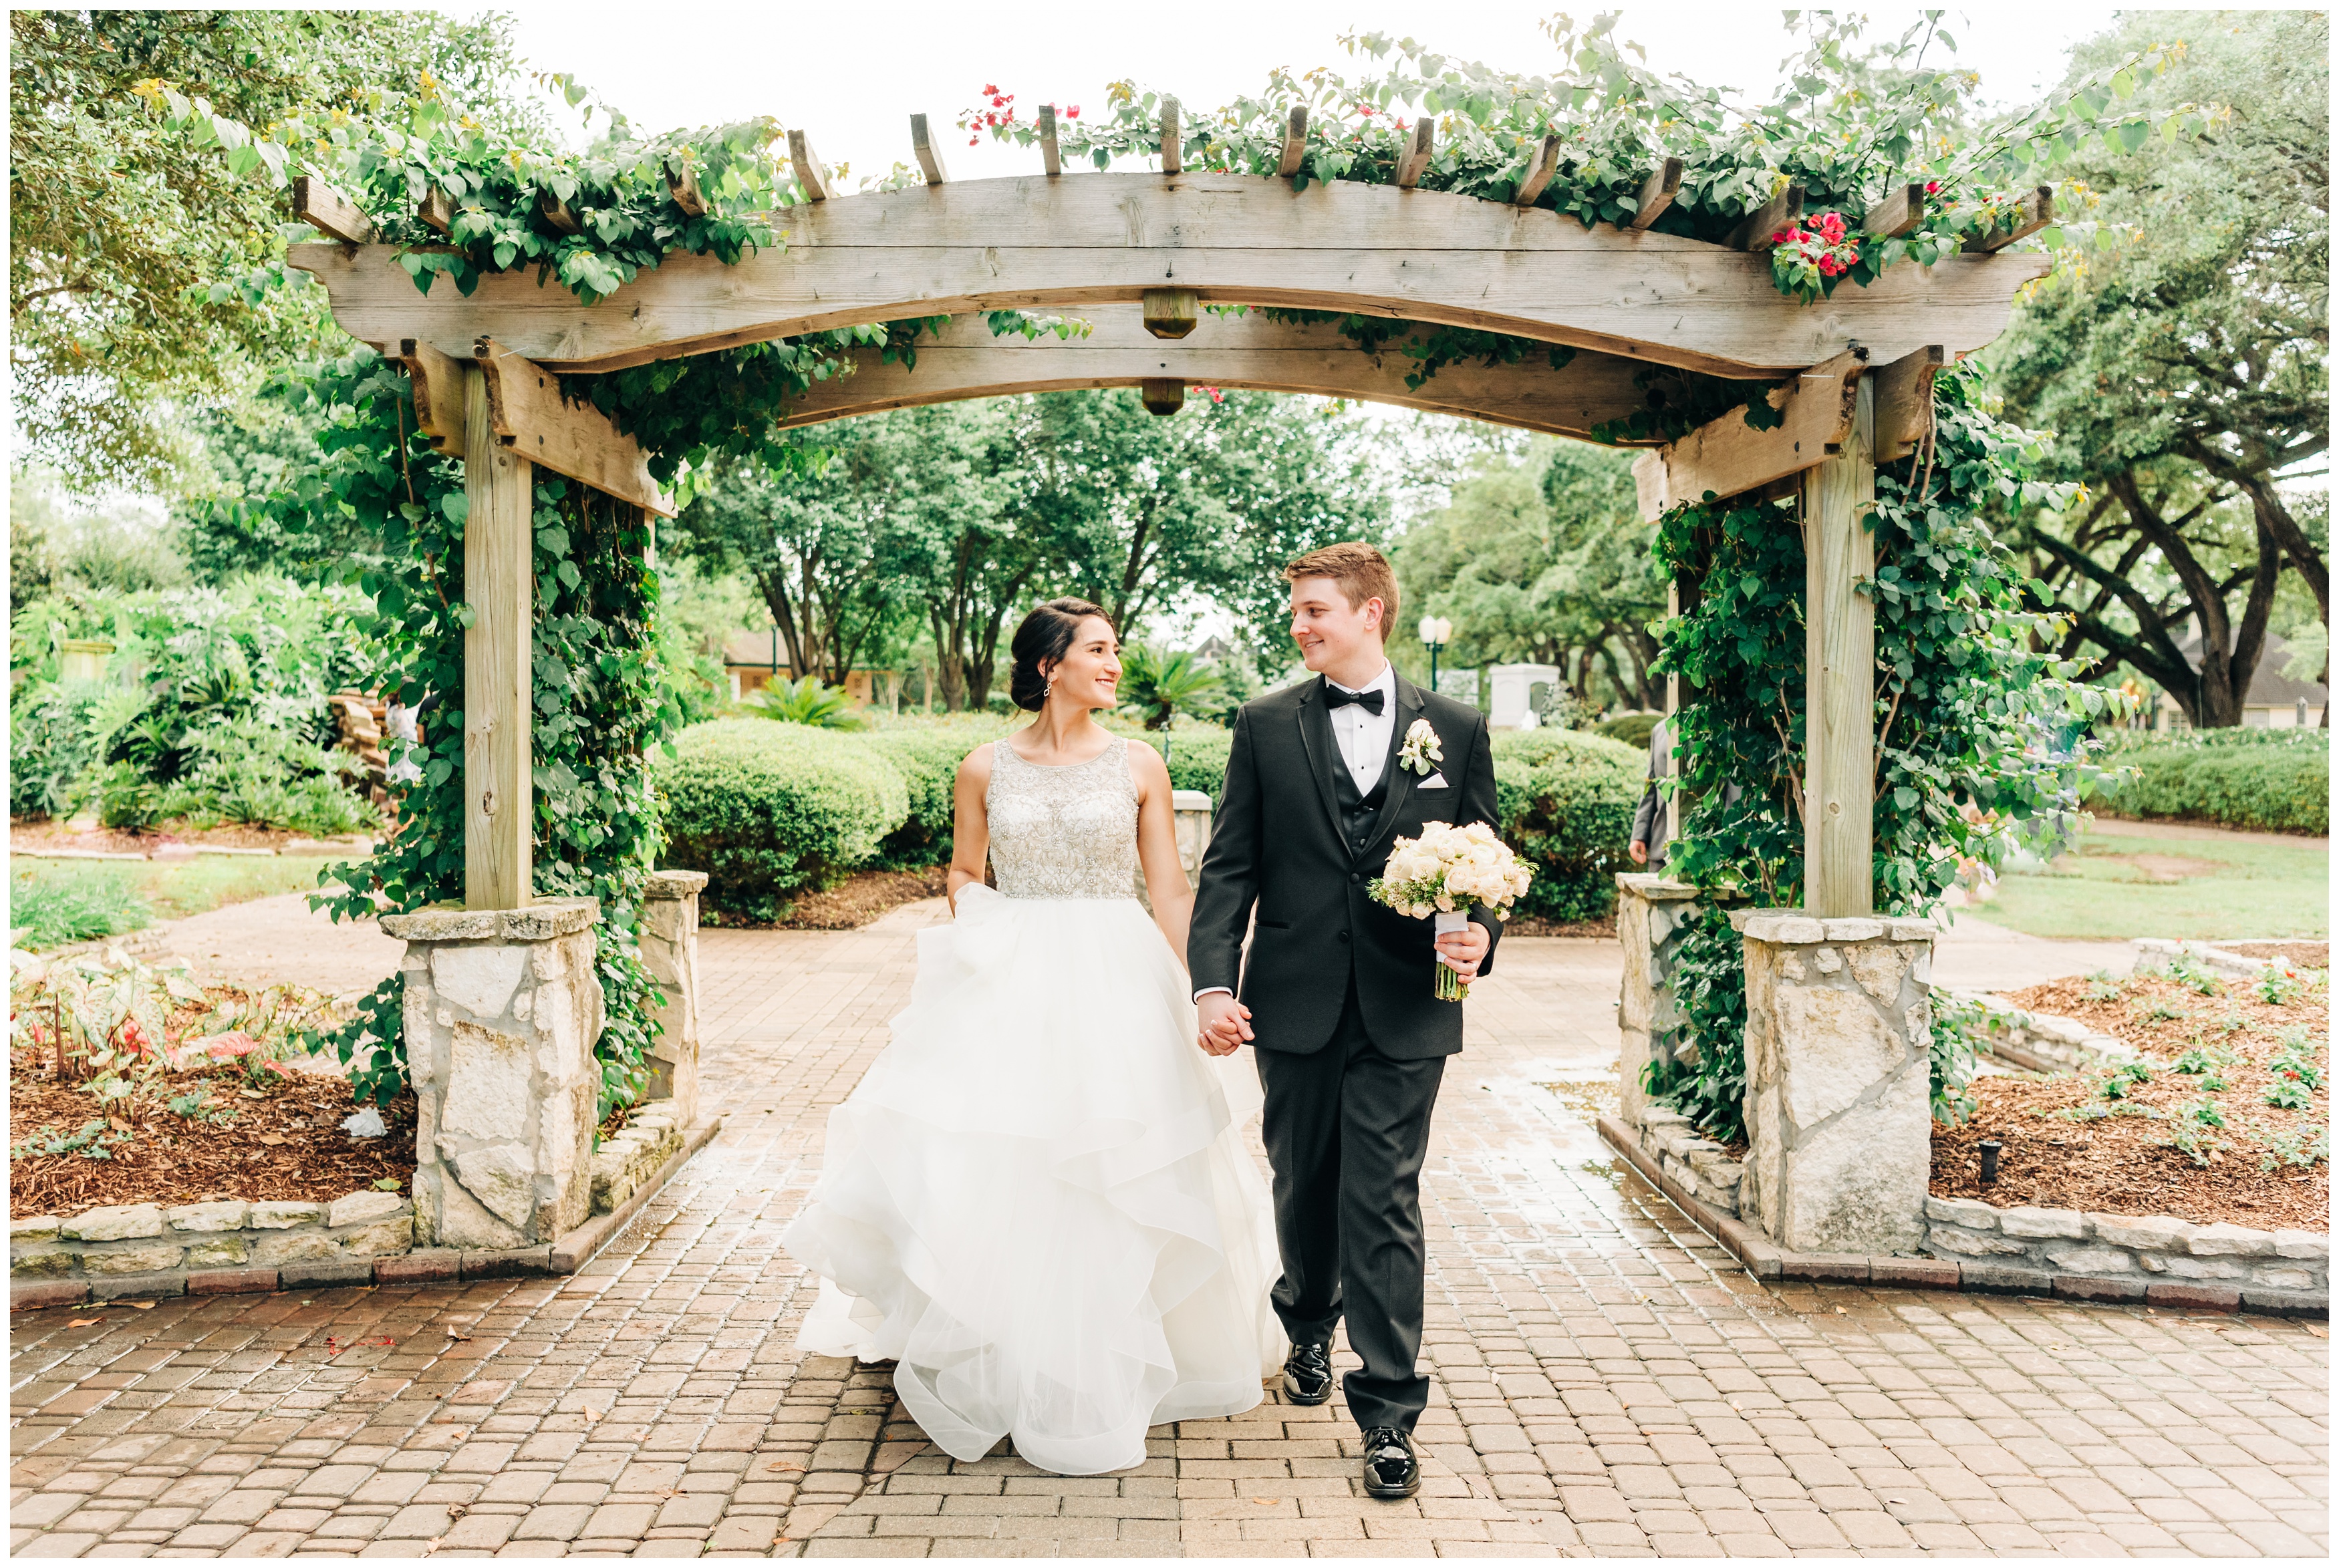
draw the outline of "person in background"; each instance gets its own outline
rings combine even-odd
[[[1670,814],[1662,797],[1659,781],[1664,776],[1667,756],[1671,745],[1669,721],[1662,720],[1651,731],[1645,789],[1634,816],[1629,852],[1633,862],[1662,870],[1669,840]]]

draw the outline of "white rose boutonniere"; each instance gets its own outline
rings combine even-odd
[[[1434,728],[1426,719],[1416,719],[1408,729],[1399,748],[1397,760],[1400,766],[1422,775],[1430,774],[1443,760],[1442,745]]]

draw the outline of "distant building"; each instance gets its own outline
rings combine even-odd
[[[2244,703],[2241,724],[2247,728],[2319,727],[2328,698],[2328,685],[2314,681],[2295,679],[2281,673],[2290,656],[2290,647],[2284,638],[2269,634]],[[2188,727],[2182,708],[2165,690],[2158,695],[2153,715],[2153,727],[2160,731]],[[2197,632],[2179,645],[2186,662],[2197,671],[2199,641]]]
[[[777,626],[759,630],[743,630],[725,637],[723,657],[733,700],[741,700],[775,681],[795,678]],[[898,710],[902,683],[900,672],[889,669],[857,669],[848,674],[843,689],[854,705],[876,705]]]

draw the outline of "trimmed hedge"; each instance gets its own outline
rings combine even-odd
[[[1199,791],[1209,795],[1214,812],[1220,798],[1233,735],[1230,730],[1182,720],[1170,732],[1168,766],[1173,789]],[[1142,736],[1160,750],[1163,736],[1159,732]]]
[[[848,870],[871,862],[910,816],[910,794],[902,771],[864,739],[847,734],[763,719],[729,719],[690,726],[676,739],[676,756],[657,762],[652,769],[670,840],[664,864],[708,873],[707,902],[754,921],[781,919],[797,895],[834,884]]]
[[[1645,754],[1653,730],[1664,715],[1654,712],[1633,712],[1623,714],[1596,725],[1593,733],[1638,748]]]
[[[1616,893],[1614,873],[1631,865],[1627,853],[1632,823],[1644,783],[1645,751],[1602,736],[1567,730],[1541,729],[1523,732],[1499,732],[1493,737],[1501,835],[1535,870],[1535,879],[1515,909],[1518,916],[1559,922],[1604,920],[1613,912]]]
[[[677,737],[676,758],[656,764],[652,776],[663,797],[670,845],[663,863],[708,873],[707,904],[752,920],[781,919],[797,895],[830,885],[860,865],[906,867],[934,863],[951,854],[954,775],[966,753],[1014,727],[992,715],[888,719],[876,730],[852,734],[750,717],[693,725]],[[1502,834],[1536,870],[1536,880],[1518,908],[1523,916],[1557,921],[1595,920],[1610,912],[1645,764],[1644,755],[1629,745],[1571,731],[1538,730],[1494,737]],[[1205,792],[1216,805],[1221,792],[1231,732],[1202,725],[1180,725],[1169,738],[1173,787]],[[1164,737],[1115,723],[1111,727],[1160,745]]]
[[[955,775],[967,754],[978,746],[1008,734],[1012,725],[988,714],[893,723],[858,737],[901,772],[908,791],[908,818],[881,844],[876,860],[890,868],[913,868],[947,861],[953,850]]]
[[[2142,737],[2116,745],[2107,759],[2111,765],[2137,768],[2137,776],[2115,784],[2103,804],[2107,815],[2203,821],[2235,828],[2325,836],[2329,831],[2329,737],[2323,731],[2230,729]]]

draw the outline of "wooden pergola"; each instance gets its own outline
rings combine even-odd
[[[1806,908],[1823,916],[1871,912],[1873,610],[1854,586],[1874,569],[1863,513],[1873,498],[1875,465],[1907,454],[1929,433],[1934,371],[1994,340],[2046,257],[1999,252],[2049,219],[2043,189],[2017,224],[1928,268],[1910,263],[1811,305],[1781,295],[1772,281],[1767,238],[1800,212],[1801,192],[1788,191],[1720,245],[1649,231],[1681,180],[1678,162],[1652,174],[1632,225],[1592,227],[1534,205],[1554,165],[1555,138],[1512,204],[1413,188],[1427,158],[1427,119],[1396,184],[1320,183],[1181,169],[1175,104],[1165,110],[1160,173],[1064,173],[1044,113],[1039,174],[952,182],[920,115],[911,138],[927,182],[885,192],[843,195],[800,132],[789,143],[805,202],[769,215],[781,243],[735,264],[677,253],[592,306],[523,271],[483,277],[473,293],[421,292],[362,214],[321,184],[296,182],[295,212],[333,240],[294,247],[290,261],[321,280],[341,327],[408,368],[425,429],[467,464],[466,592],[476,616],[466,643],[467,905],[510,910],[529,898],[530,469],[541,465],[619,498],[671,516],[637,446],[594,409],[561,400],[556,373],[602,371],[834,328],[949,314],[956,319],[906,367],[859,350],[852,373],[816,384],[780,421],[797,426],[899,407],[1043,390],[1138,386],[1160,407],[1193,384],[1373,399],[1574,438],[1645,406],[1635,376],[1654,368],[1779,380],[1780,426],[1758,433],[1735,411],[1643,456],[1635,468],[1644,516],[1705,495],[1801,494],[1807,549]],[[1405,356],[1362,353],[1332,328],[1207,311],[1209,304],[1348,312],[1488,330],[1575,350],[1563,370],[1535,355],[1505,366],[1453,364],[1410,390]],[[1094,327],[1085,338],[995,336],[977,313],[1008,309],[1076,313]],[[1919,221],[1920,188],[1907,187],[1865,217],[1869,232],[1906,232]],[[1303,122],[1295,114],[1284,173],[1299,168]],[[422,216],[452,216],[435,191]]]

